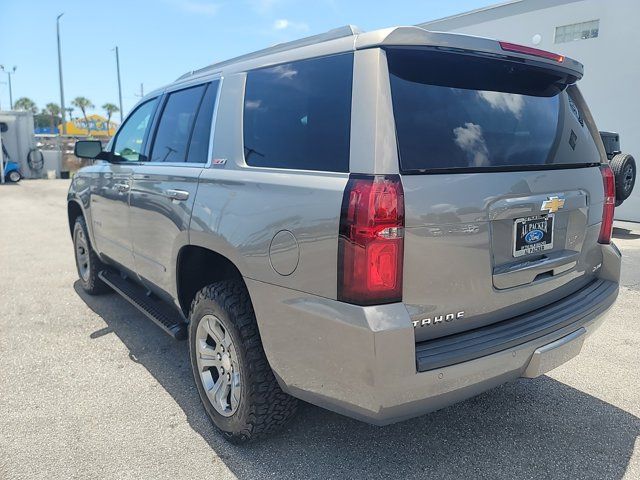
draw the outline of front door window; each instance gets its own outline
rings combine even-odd
[[[119,161],[123,161],[136,162],[144,160],[142,153],[143,141],[157,103],[157,97],[139,106],[127,119],[118,132],[114,142],[113,151],[114,160]]]

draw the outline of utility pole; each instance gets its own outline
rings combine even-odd
[[[144,92],[143,83],[141,83],[140,86],[140,93],[138,94],[134,93],[135,96],[140,98],[144,97]]]
[[[115,49],[116,62],[117,72],[118,90],[119,100],[119,108],[120,122],[122,125],[123,117],[122,94],[121,83],[120,69],[119,58],[119,53],[118,46],[116,46]]]
[[[4,71],[7,74],[8,78],[9,93],[10,105],[10,110],[14,110],[13,109],[12,88],[11,75],[15,73],[15,72],[17,68],[15,65],[10,71],[9,69],[5,69],[4,65],[0,65],[0,70]]]
[[[62,128],[62,134],[66,135],[66,113],[64,97],[63,79],[62,68],[61,46],[60,35],[60,26],[59,22],[64,13],[62,13],[57,16],[56,23],[57,39],[58,59],[59,73],[60,95],[61,106]]]

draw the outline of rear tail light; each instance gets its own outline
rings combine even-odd
[[[598,242],[602,244],[609,244],[611,240],[615,206],[615,177],[613,172],[609,165],[600,166],[603,179],[604,187],[604,200],[602,222]]]
[[[402,300],[402,278],[404,235],[404,195],[399,176],[377,176],[351,175],[343,196],[339,235],[338,279],[338,300],[361,305],[368,305],[397,302]]]
[[[563,55],[558,54],[551,52],[521,45],[511,43],[507,42],[499,42],[500,46],[503,51],[507,51],[525,54],[553,60],[560,63],[564,62],[565,58]]]

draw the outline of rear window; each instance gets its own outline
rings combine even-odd
[[[581,111],[582,106],[568,95],[562,74],[530,65],[469,55],[417,49],[388,49],[387,54],[401,168],[402,172],[460,169],[512,169],[534,167],[595,164],[600,162],[600,154]]]
[[[342,172],[348,171],[353,54],[343,54],[289,63],[248,72],[246,82],[243,125],[245,162],[252,166]]]

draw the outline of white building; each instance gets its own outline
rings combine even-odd
[[[585,77],[578,83],[588,102],[599,129],[619,132],[622,151],[634,155],[637,165],[640,157],[640,36],[637,29],[640,18],[640,0],[514,0],[508,2],[425,23],[418,25],[429,30],[462,33],[499,39],[564,54],[581,62],[585,67]],[[632,195],[616,212],[616,218],[623,220],[640,221],[640,178]]]

